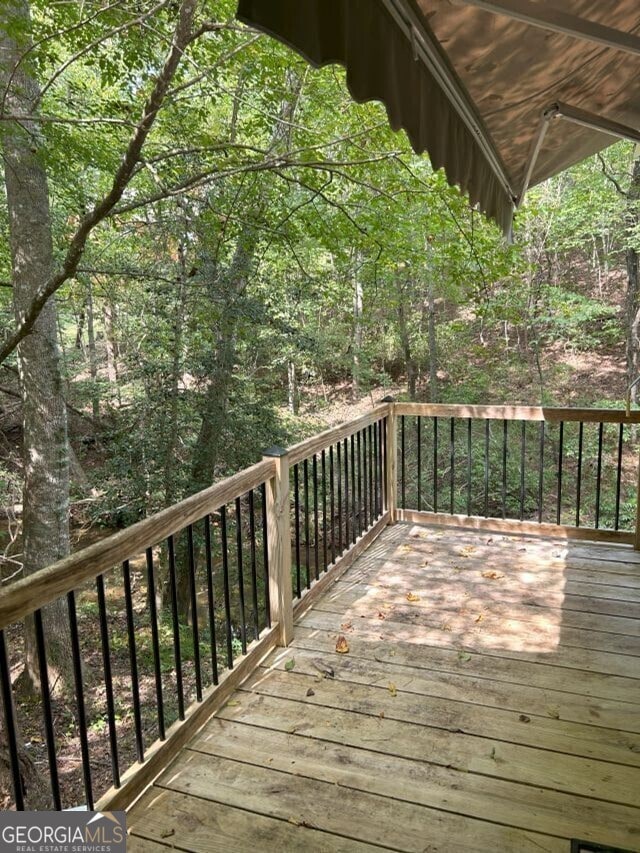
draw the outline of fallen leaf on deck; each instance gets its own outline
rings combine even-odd
[[[295,658],[291,658],[285,662],[284,667],[285,671],[292,671],[295,667]]]
[[[520,714],[519,717],[519,721],[523,722],[524,723],[529,723],[530,721],[530,717],[524,714]]]
[[[483,619],[483,614],[479,614],[475,619],[475,622],[478,623],[482,621]]]
[[[458,655],[458,659],[462,662],[466,662],[470,660],[471,660],[471,655],[465,652],[459,652]]]
[[[335,673],[333,668],[329,665],[319,659],[313,659],[312,664],[322,675],[333,678]]]
[[[552,718],[556,719],[560,719],[560,714],[558,709],[552,708],[547,708],[547,714]]]
[[[495,580],[504,578],[504,574],[501,573],[494,570],[489,570],[481,573],[483,578]]]
[[[397,696],[397,688],[395,684],[391,682],[388,685],[388,689],[390,694],[393,698]]]
[[[443,623],[441,626],[441,630],[446,631],[452,631],[452,628],[450,624],[448,623]]]
[[[420,600],[420,596],[413,592],[409,592],[406,596],[406,600],[409,602],[416,602]]]
[[[306,693],[306,697],[310,697],[315,695],[315,691],[311,688],[309,688]]]
[[[335,649],[337,653],[341,654],[345,654],[349,653],[349,646],[347,641],[344,635],[339,635],[337,639],[336,645]]]
[[[459,551],[459,556],[467,558],[476,551],[476,546],[466,546]]]

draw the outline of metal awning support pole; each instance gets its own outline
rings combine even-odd
[[[560,118],[575,124],[594,130],[598,130],[609,135],[622,139],[630,140],[640,145],[640,131],[622,124],[561,102],[556,102],[543,111],[537,132],[534,138],[526,167],[521,190],[517,200],[517,208],[521,205],[530,183],[533,172],[549,126],[553,119]]]

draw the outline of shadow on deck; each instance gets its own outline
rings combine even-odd
[[[129,812],[129,851],[166,850],[339,851],[392,850],[490,853],[568,853],[571,839],[580,838],[630,850],[640,850],[640,555],[626,546],[399,524],[386,528],[369,549],[297,619],[290,648],[274,650],[187,745]],[[348,653],[336,653],[338,637],[345,637]]]

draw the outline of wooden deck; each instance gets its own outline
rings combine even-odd
[[[640,848],[640,555],[629,547],[548,540],[400,524],[390,527],[296,623],[293,646],[275,651],[131,809],[129,851],[252,851],[356,851],[391,850],[490,853],[568,853],[572,837],[639,852]],[[346,637],[348,654],[335,653],[338,635]]]

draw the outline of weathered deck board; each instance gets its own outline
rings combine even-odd
[[[626,547],[398,525],[389,528],[296,624],[292,647],[273,652],[134,806],[129,816],[132,851],[147,853],[175,848],[190,851],[372,851],[381,849],[473,853],[569,852],[569,839],[575,836],[640,852],[640,555]],[[349,654],[335,654],[337,635],[346,635]],[[322,677],[316,662],[332,668],[334,677]],[[409,592],[419,595],[419,601],[407,601]]]

